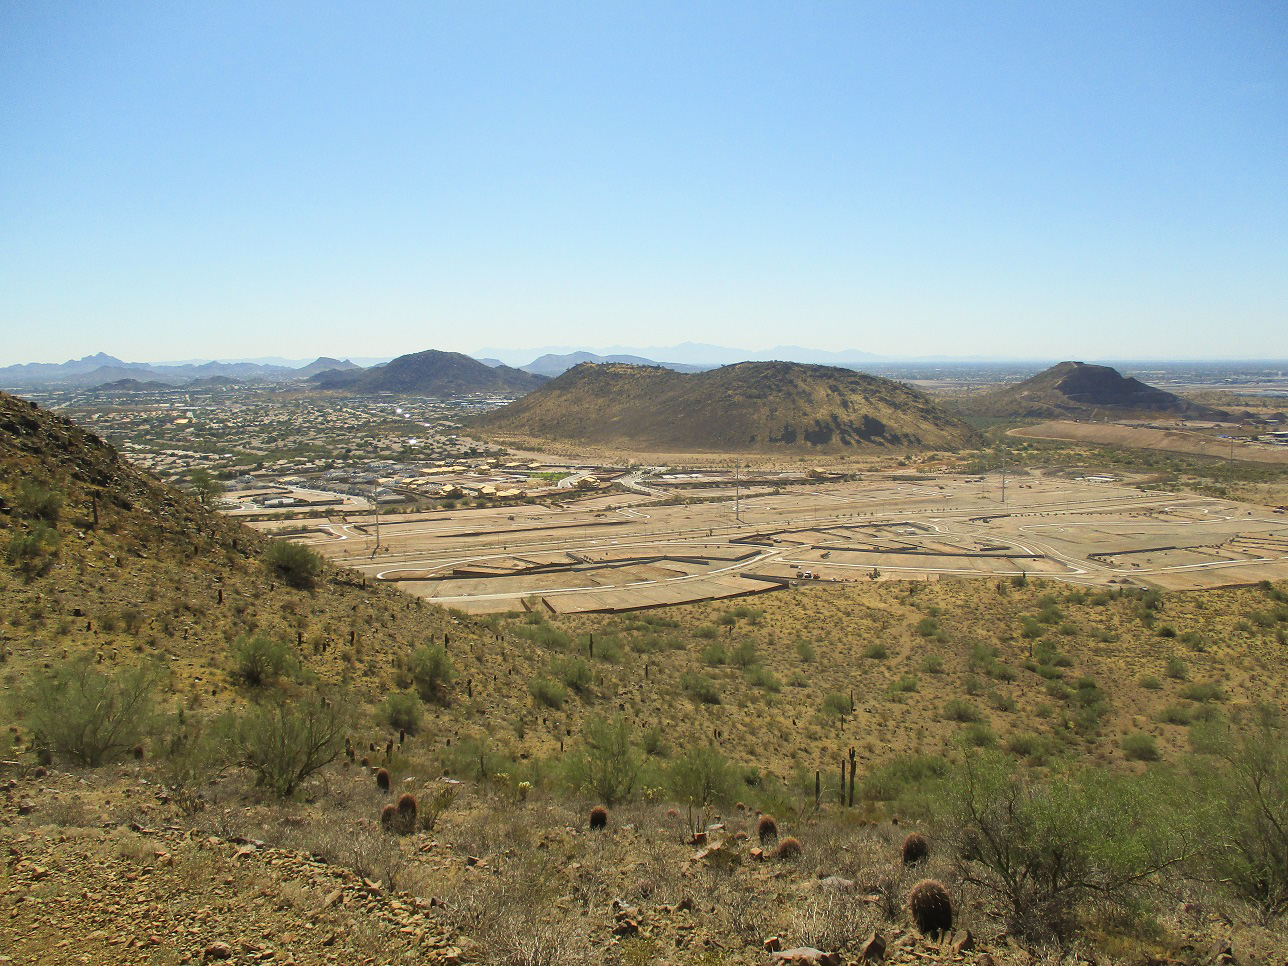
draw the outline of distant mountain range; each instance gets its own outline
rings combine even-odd
[[[50,386],[91,388],[106,386],[128,380],[137,383],[179,387],[217,378],[230,383],[261,382],[287,382],[307,379],[321,371],[359,369],[353,362],[323,357],[302,367],[294,368],[248,362],[224,362],[184,363],[171,365],[127,362],[101,352],[59,364],[38,363],[17,365],[0,368],[0,386],[11,388],[27,388]]]
[[[781,345],[770,349],[752,350],[708,344],[686,342],[675,346],[665,347],[640,347],[614,346],[592,352],[578,347],[547,347],[523,350],[500,348],[484,348],[473,354],[476,358],[486,357],[530,371],[547,357],[570,357],[583,354],[589,357],[577,361],[606,361],[656,365],[683,371],[699,371],[743,361],[786,361],[847,367],[878,360],[883,357],[857,350],[831,351]],[[535,353],[540,357],[529,363]]]

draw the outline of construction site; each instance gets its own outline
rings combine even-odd
[[[1083,585],[1131,585],[1181,590],[1288,578],[1288,519],[1276,509],[1194,495],[1157,492],[1114,479],[1035,475],[1006,480],[999,475],[911,477],[894,474],[855,482],[814,482],[789,488],[760,485],[637,487],[638,492],[617,492],[545,506],[513,506],[377,516],[369,510],[254,523],[261,530],[303,542],[335,562],[445,606],[479,614],[539,608],[558,613],[620,611],[772,592],[804,580],[816,584],[898,580],[1043,577]]]

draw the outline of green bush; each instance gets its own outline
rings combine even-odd
[[[578,694],[585,694],[590,690],[593,678],[590,666],[586,661],[580,658],[572,658],[555,665],[558,675],[563,684]]]
[[[897,802],[901,800],[914,799],[924,794],[928,788],[949,772],[949,763],[939,756],[903,755],[879,764],[864,779],[862,785],[862,797],[869,801]]]
[[[816,659],[816,651],[812,643],[803,639],[796,641],[795,648],[800,660],[806,663],[813,663]]]
[[[1211,702],[1224,700],[1224,695],[1219,685],[1214,682],[1196,682],[1183,686],[1178,694],[1183,698],[1197,702]]]
[[[960,858],[960,881],[1002,902],[1009,932],[1035,942],[1064,941],[1078,930],[1080,913],[1093,902],[1099,911],[1128,915],[1139,895],[1159,873],[1191,857],[1198,847],[1200,823],[1187,810],[1187,796],[1173,786],[1171,776],[1152,772],[1143,776],[1115,775],[1096,769],[1042,779],[1016,769],[1014,762],[989,750],[970,754],[943,785],[943,834]]]
[[[14,494],[14,506],[23,517],[34,520],[39,520],[51,525],[57,524],[60,518],[64,500],[62,492],[44,486],[30,479],[20,481]]]
[[[1167,661],[1164,673],[1170,678],[1178,680],[1185,680],[1188,676],[1188,667],[1185,661],[1179,657],[1173,656]]]
[[[942,657],[936,654],[928,654],[923,657],[921,664],[921,669],[924,673],[931,674],[941,674],[944,670],[944,663]]]
[[[1221,822],[1213,830],[1217,840],[1210,859],[1215,880],[1223,882],[1238,896],[1257,905],[1268,917],[1288,912],[1288,737],[1278,710],[1266,706],[1253,710],[1250,721],[1240,720],[1241,730],[1227,733],[1218,747],[1225,766],[1208,774],[1206,788],[1213,812],[1221,816]]]
[[[708,666],[721,666],[727,662],[728,656],[725,648],[723,644],[717,641],[706,646],[701,653],[701,660]]]
[[[6,562],[15,567],[28,577],[40,576],[47,572],[52,565],[62,538],[57,530],[46,524],[40,523],[27,532],[15,532],[10,538],[5,555]]]
[[[865,658],[876,660],[886,660],[889,656],[889,651],[885,644],[877,642],[867,645],[862,653]]]
[[[382,717],[390,727],[414,734],[419,730],[422,716],[422,704],[418,695],[413,691],[389,693],[382,705]]]
[[[846,695],[839,692],[830,692],[824,696],[820,708],[821,715],[832,717],[841,717],[851,713],[851,701]]]
[[[761,664],[754,664],[746,669],[746,676],[749,683],[771,693],[776,693],[782,690],[782,682],[771,671]]]
[[[643,755],[633,744],[631,726],[622,714],[611,718],[596,717],[588,720],[584,726],[581,747],[570,759],[569,774],[574,785],[593,794],[598,801],[610,807],[633,796],[637,779],[643,766]]]
[[[1160,755],[1156,739],[1152,735],[1142,732],[1134,732],[1123,736],[1121,746],[1125,755],[1129,760],[1142,761],[1157,761]]]
[[[144,666],[120,669],[112,673],[100,672],[86,656],[71,659],[33,674],[19,691],[19,707],[38,743],[80,765],[95,767],[123,755],[140,743],[149,725],[152,713],[153,672]]]
[[[422,699],[426,701],[443,702],[447,696],[447,689],[455,678],[454,666],[443,644],[423,645],[414,651],[411,660],[411,673],[414,684]]]
[[[754,640],[746,639],[738,643],[730,655],[730,660],[732,664],[744,669],[757,662],[757,647]]]
[[[709,744],[689,747],[685,753],[673,762],[666,773],[671,788],[678,800],[702,807],[712,804],[726,802],[734,797],[738,781],[737,771],[717,748]]]
[[[949,720],[961,723],[976,723],[981,721],[982,716],[976,707],[971,703],[963,699],[949,699],[945,706],[944,717]]]
[[[305,780],[337,757],[343,751],[346,721],[340,710],[341,702],[329,700],[321,694],[290,702],[283,698],[253,707],[235,723],[234,733],[240,761],[255,774],[257,783],[281,798],[290,798]]]
[[[299,589],[312,589],[323,572],[323,557],[303,545],[285,540],[271,540],[268,545],[263,560],[268,569],[290,586]]]
[[[547,677],[539,676],[532,679],[529,685],[530,694],[541,705],[557,710],[562,708],[566,697],[566,690],[562,684]]]
[[[290,644],[279,640],[275,640],[264,634],[257,634],[252,636],[243,635],[235,641],[232,648],[233,676],[246,685],[256,687],[271,684],[299,664]]]
[[[925,638],[935,638],[940,632],[940,628],[937,620],[933,617],[929,616],[924,616],[917,624],[915,628],[917,634]]]
[[[715,681],[706,675],[693,672],[684,672],[681,676],[681,685],[683,689],[691,698],[699,703],[713,705],[722,703],[719,688]]]

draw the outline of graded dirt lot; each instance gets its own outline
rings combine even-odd
[[[478,614],[538,605],[560,613],[622,610],[767,592],[800,580],[852,583],[886,579],[1036,575],[1084,585],[1131,584],[1183,589],[1288,577],[1288,518],[1267,508],[1222,499],[1145,491],[1123,484],[1038,476],[1009,480],[1004,503],[1000,477],[892,476],[858,482],[822,483],[777,490],[743,491],[740,498],[695,489],[687,496],[706,502],[678,503],[636,494],[603,496],[553,507],[529,506],[383,516],[377,550],[374,518],[358,517],[293,520],[285,532],[345,565],[439,603]],[[284,524],[257,524],[268,531]]]
[[[1157,450],[1215,457],[1228,458],[1233,453],[1240,460],[1288,465],[1288,447],[1240,441],[1232,442],[1195,432],[1124,425],[1112,423],[1096,423],[1061,420],[1054,420],[1011,430],[1008,435],[1024,438],[1056,440]]]

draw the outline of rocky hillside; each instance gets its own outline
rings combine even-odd
[[[1200,405],[1122,374],[1112,367],[1070,361],[1060,363],[1020,383],[980,393],[962,400],[959,404],[964,411],[974,414],[1006,418],[1089,418],[1098,413],[1104,416],[1125,416],[1158,414],[1199,419],[1220,419],[1229,416],[1224,412]]]
[[[428,350],[401,356],[384,365],[357,371],[327,371],[318,374],[313,380],[320,388],[343,390],[358,393],[396,393],[441,396],[496,392],[504,393],[527,392],[543,384],[546,378],[502,365],[491,367],[461,353]]]
[[[739,451],[872,449],[889,447],[955,449],[974,444],[976,436],[966,424],[925,395],[903,384],[839,368],[783,362],[748,362],[691,374],[660,368],[615,364],[581,364],[523,399],[478,419],[474,428],[498,438],[516,437],[666,451]]]

